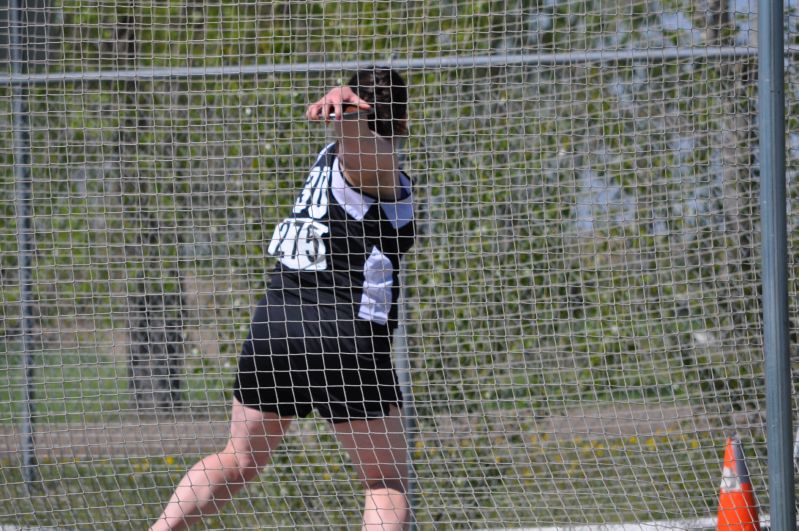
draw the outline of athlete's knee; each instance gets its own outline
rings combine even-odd
[[[226,475],[230,481],[249,481],[258,475],[261,470],[268,463],[269,457],[266,452],[258,452],[251,448],[244,449],[230,441],[219,455],[223,466],[226,470]]]

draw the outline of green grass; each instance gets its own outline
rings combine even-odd
[[[58,352],[40,352],[34,357],[33,406],[35,421],[45,423],[85,422],[91,423],[108,421],[128,413],[137,413],[130,386],[126,361],[90,353]],[[232,367],[226,367],[219,359],[202,362],[193,362],[185,367],[185,373],[181,379],[185,386],[182,392],[183,403],[202,410],[204,405],[225,403],[229,401],[231,384],[233,378]],[[25,383],[21,355],[12,353],[0,356],[0,425],[17,422],[22,411]]]
[[[18,468],[3,465],[0,474],[4,485],[0,486],[0,522],[27,526],[63,526],[80,529],[144,529],[157,517],[178,481],[196,455],[183,458],[149,459],[124,459],[66,462],[44,462],[39,467],[42,477],[30,497],[24,488]],[[360,509],[360,495],[343,470],[324,466],[324,479],[318,478],[317,484],[309,480],[295,482],[279,480],[275,469],[291,467],[287,456],[281,453],[276,460],[276,466],[266,472],[227,506],[222,516],[210,518],[204,523],[208,529],[232,528],[256,529],[261,527],[299,525],[323,528],[343,527],[346,522],[357,520]],[[336,501],[337,510],[326,511],[322,504]]]
[[[539,430],[541,423],[519,405],[513,428],[495,421],[505,402],[496,398],[477,402],[464,399],[463,406],[481,414],[469,425],[445,434],[437,429],[438,408],[450,408],[452,403],[420,402],[419,435],[412,452],[418,478],[417,513],[421,529],[516,527],[562,524],[631,522],[676,518],[700,518],[715,515],[724,441],[717,432],[697,430],[688,419],[669,432],[649,437],[556,438]],[[143,529],[157,516],[181,475],[199,456],[159,456],[147,458],[43,459],[39,468],[42,480],[30,496],[24,487],[17,459],[0,460],[0,524],[64,526],[82,529]],[[362,501],[354,470],[331,436],[325,422],[316,420],[318,431],[310,437],[288,439],[264,474],[220,515],[205,522],[208,529],[305,528],[342,529],[359,520]],[[135,411],[128,386],[126,362],[88,353],[39,353],[34,384],[36,422],[49,423],[103,424]],[[219,360],[187,366],[184,396],[192,411],[209,411],[209,404],[222,405],[228,398],[232,369]],[[23,381],[19,354],[0,355],[0,427],[19,421]],[[761,504],[766,502],[764,459],[754,459],[748,463]],[[763,440],[747,452],[763,455]]]
[[[700,518],[715,515],[720,474],[718,442],[710,435],[690,437],[673,433],[641,440],[634,437],[603,440],[557,440],[531,435],[528,440],[473,435],[468,437],[421,442],[412,450],[418,478],[417,515],[421,529],[450,529],[531,526],[576,523],[614,523],[676,518]],[[19,468],[13,463],[0,461],[0,522],[20,525],[63,526],[85,529],[142,529],[158,515],[180,477],[198,456],[168,456],[156,458],[126,458],[56,461],[46,460],[40,464],[42,479],[30,497],[25,490]],[[206,529],[255,529],[301,527],[339,530],[359,521],[362,499],[354,470],[319,420],[319,436],[304,441],[290,440],[276,455],[272,465],[219,516],[207,519]]]

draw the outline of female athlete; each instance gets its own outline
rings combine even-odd
[[[404,79],[393,70],[374,67],[356,72],[345,86],[336,87],[306,109],[307,119],[332,121],[336,140],[320,152],[288,217],[277,225],[267,251],[278,259],[265,296],[255,309],[249,334],[239,357],[231,416],[230,437],[224,449],[197,462],[182,479],[152,530],[184,529],[204,516],[215,513],[266,465],[294,418],[307,416],[313,409],[329,421],[340,444],[347,450],[366,490],[363,530],[404,530],[411,515],[406,495],[408,471],[406,439],[400,415],[402,398],[391,360],[391,335],[397,323],[398,274],[400,258],[415,241],[410,179],[401,171],[395,147],[398,139],[407,135],[407,89]]]

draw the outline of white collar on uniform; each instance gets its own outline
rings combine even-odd
[[[334,198],[345,210],[350,216],[357,220],[362,220],[371,206],[375,203],[377,200],[362,193],[347,182],[339,163],[339,158],[335,157],[332,169],[331,187]],[[400,178],[403,189],[408,194],[401,199],[394,201],[381,201],[380,205],[388,220],[395,229],[401,228],[414,219],[413,210],[410,179],[402,172]]]

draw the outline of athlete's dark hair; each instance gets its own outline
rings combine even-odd
[[[406,123],[407,115],[408,92],[406,83],[402,76],[392,69],[377,66],[358,70],[350,79],[347,84],[360,98],[373,105],[373,109],[368,117],[370,129],[380,135],[385,137],[404,136],[408,134]]]

